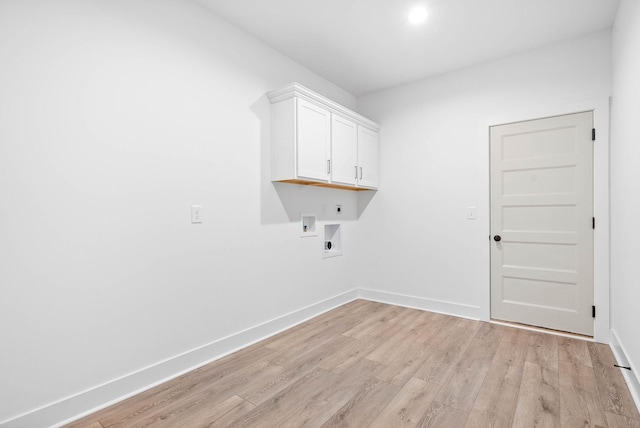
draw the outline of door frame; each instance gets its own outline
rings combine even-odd
[[[609,215],[609,192],[610,97],[604,97],[553,106],[531,108],[527,107],[501,116],[482,118],[480,127],[481,139],[484,143],[484,163],[486,170],[486,208],[487,218],[484,226],[487,239],[484,249],[486,260],[486,283],[482,290],[484,303],[480,309],[482,321],[489,321],[491,316],[490,281],[490,222],[491,216],[490,199],[490,127],[500,125],[588,111],[593,111],[594,126],[596,130],[596,138],[594,142],[593,167],[594,216],[596,220],[596,226],[594,232],[594,304],[596,308],[596,316],[594,324],[594,341],[608,344],[610,341],[610,271],[609,244],[610,240]]]

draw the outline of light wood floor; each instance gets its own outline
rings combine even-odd
[[[356,300],[275,336],[96,413],[67,427],[112,427],[394,427],[640,427],[640,417],[608,346],[579,340],[367,301]]]

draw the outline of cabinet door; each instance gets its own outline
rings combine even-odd
[[[336,115],[332,115],[331,142],[331,158],[332,162],[331,181],[335,183],[355,185],[357,181],[357,141],[358,135],[356,123],[347,119]]]
[[[330,125],[330,112],[327,110],[305,100],[301,99],[297,99],[297,126],[296,130],[297,136],[297,176],[301,178],[305,178],[322,181],[328,181],[329,175]]]
[[[378,188],[378,133],[358,125],[358,185],[362,187],[373,188]]]

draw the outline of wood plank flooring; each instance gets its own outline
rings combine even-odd
[[[640,416],[608,346],[579,340],[362,300],[356,300],[270,338],[70,424],[67,428],[188,427],[446,427],[617,427],[640,428]]]

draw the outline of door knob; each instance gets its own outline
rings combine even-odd
[[[500,235],[496,235],[493,237],[494,241],[498,242],[501,241],[501,237]]]

